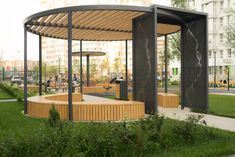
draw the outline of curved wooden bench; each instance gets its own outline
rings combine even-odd
[[[166,108],[178,108],[179,104],[179,96],[175,94],[165,93],[158,93],[158,105],[163,107]]]
[[[39,86],[35,85],[27,85],[27,90],[30,92],[34,92],[35,93],[39,92]],[[21,85],[19,86],[21,90],[24,90],[24,85]]]
[[[136,120],[144,117],[145,113],[145,106],[143,102],[135,101],[129,101],[113,100],[88,96],[84,95],[85,101],[73,101],[73,120],[76,121],[111,121],[132,120]],[[33,117],[44,118],[48,118],[49,114],[49,110],[50,110],[53,103],[60,115],[61,119],[68,119],[68,101],[58,101],[61,100],[60,96],[65,97],[63,96],[67,94],[55,94],[57,95],[41,96],[36,96],[28,98],[28,114]],[[72,97],[79,97],[79,93],[75,93]],[[53,96],[54,100],[51,100]]]

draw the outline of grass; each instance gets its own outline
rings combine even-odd
[[[31,131],[39,130],[37,129],[43,124],[45,120],[39,119],[35,119],[28,117],[24,116],[22,112],[23,110],[23,103],[15,102],[4,102],[0,103],[0,138],[6,136],[12,136],[18,137],[24,135],[30,134]]]
[[[209,97],[209,113],[216,115],[228,117],[235,118],[235,96],[216,95],[210,94]]]
[[[14,97],[10,95],[4,90],[0,88],[0,100],[9,99],[13,99]]]
[[[189,156],[192,157],[205,156],[203,157],[211,156],[215,157],[224,156],[228,155],[235,154],[235,133],[220,130],[212,128],[208,128],[209,131],[213,131],[217,136],[214,140],[206,140],[200,141],[196,143],[187,145],[185,144],[177,145],[163,151],[156,153],[147,154],[146,156],[154,157],[156,156],[169,157],[173,156],[174,157],[185,157]],[[22,113],[23,109],[23,104],[18,102],[10,102],[8,103],[0,103],[0,139],[7,137],[13,137],[15,138],[29,135],[33,132],[40,132],[40,126],[44,125],[46,121],[45,119],[36,119],[24,116]],[[175,120],[166,119],[165,127],[170,126],[177,123],[182,123]],[[76,123],[79,125],[86,125],[85,123],[81,124],[82,123]],[[129,155],[124,152],[125,156]],[[202,125],[198,127],[203,127]],[[134,155],[129,154],[132,156]]]

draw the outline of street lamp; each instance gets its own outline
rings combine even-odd
[[[58,58],[59,64],[59,68],[58,66],[59,70],[59,74],[60,74],[61,62],[61,56],[59,56]]]
[[[216,51],[214,51],[214,88],[216,88]]]

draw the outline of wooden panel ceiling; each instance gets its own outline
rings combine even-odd
[[[129,11],[107,10],[93,10],[91,11],[80,11],[72,13],[72,22],[73,32],[72,34],[73,40],[94,40],[92,41],[99,40],[101,41],[106,40],[128,40],[132,39],[132,20],[137,17],[146,14],[146,12],[134,11]],[[48,37],[66,39],[68,35],[67,27],[68,25],[68,17],[67,13],[60,13],[54,14],[48,16],[44,16],[33,20],[28,26],[28,31]],[[180,30],[180,27],[176,25],[158,24],[157,27],[157,33],[161,35],[172,33]]]

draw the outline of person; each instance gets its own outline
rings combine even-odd
[[[50,77],[47,81],[47,82],[46,86],[49,87],[50,87],[50,84],[52,80],[52,77]]]
[[[76,74],[74,74],[73,79],[74,82],[76,82],[75,85],[77,83],[77,79]]]

